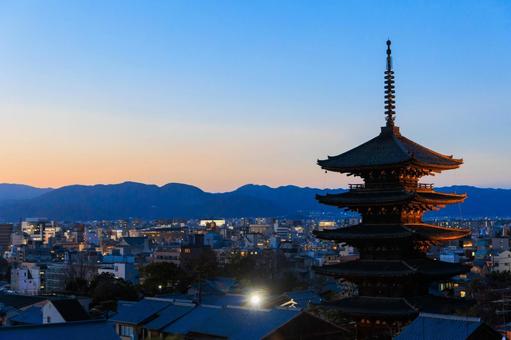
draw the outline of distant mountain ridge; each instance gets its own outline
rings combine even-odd
[[[316,194],[344,192],[344,189],[321,189],[289,185],[275,188],[263,185],[247,184],[231,192],[219,193],[209,193],[191,185],[176,183],[171,183],[161,186],[131,182],[125,182],[119,184],[97,185],[73,185],[55,189],[42,189],[13,184],[0,184],[0,221],[18,221],[22,218],[40,216],[58,220],[85,220],[139,218],[147,219],[166,218],[250,217],[263,216],[301,216],[311,212],[322,213],[338,212],[338,209],[319,204],[315,199]],[[429,213],[428,217],[434,218],[442,216],[460,218],[489,217],[511,217],[511,189],[491,189],[468,186],[437,187],[437,190],[461,193],[467,193],[469,197],[464,204],[449,206],[437,212]]]
[[[3,202],[13,200],[28,199],[36,197],[53,190],[52,188],[39,188],[27,185],[22,184],[0,183],[0,202]]]

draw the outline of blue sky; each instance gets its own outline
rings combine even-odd
[[[383,124],[383,78],[386,38],[392,38],[397,97],[397,123],[404,135],[440,152],[464,158],[464,167],[430,180],[440,185],[461,184],[511,188],[511,133],[511,3],[502,1],[281,1],[0,1],[0,114],[2,130],[0,137],[0,181],[47,186],[117,182],[131,180],[161,184],[168,182],[192,183],[210,191],[225,191],[246,183],[275,185],[291,184],[327,187],[342,186],[351,181],[337,174],[324,174],[315,163],[316,159],[340,153],[376,135]]]

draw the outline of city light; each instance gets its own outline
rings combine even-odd
[[[261,306],[262,300],[262,296],[260,292],[254,292],[250,294],[249,299],[249,303],[252,308],[258,308]]]

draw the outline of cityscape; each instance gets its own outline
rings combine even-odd
[[[53,1],[27,4],[1,3],[0,46],[5,46],[6,56],[0,58],[0,79],[1,116],[7,125],[0,156],[5,159],[0,176],[0,247],[0,339],[146,340],[161,339],[303,340],[308,339],[511,339],[511,201],[508,98],[500,93],[511,79],[510,71],[494,68],[511,50],[503,41],[511,31],[511,6],[496,2],[408,4],[300,2],[265,3],[184,2],[69,4]],[[486,51],[492,61],[484,75],[466,61],[479,62],[485,52],[464,33],[482,25],[484,34],[493,35]],[[424,63],[446,59],[451,68],[423,71],[424,82],[415,78]],[[442,106],[447,92],[460,107],[450,115]],[[335,27],[346,36],[325,41],[318,37]],[[329,61],[328,48],[343,58],[327,68],[315,59]],[[494,82],[503,88],[478,92],[481,81]],[[297,61],[304,78],[294,78],[293,61]],[[317,99],[326,103],[315,112],[307,112]],[[408,35],[425,35],[431,40],[419,43]],[[457,48],[465,49],[464,60],[453,57]],[[414,15],[399,22],[395,18],[408,11]],[[487,99],[488,113],[481,113],[479,104]],[[423,28],[433,18],[440,28]],[[365,59],[370,70],[355,71]],[[16,22],[21,19],[30,24],[24,31]],[[16,128],[25,133],[11,139]],[[92,25],[88,15],[93,15],[99,26]],[[322,85],[302,84],[321,79]],[[474,81],[462,78],[473,71]],[[318,65],[305,67],[304,59]],[[359,48],[372,53],[352,52]]]

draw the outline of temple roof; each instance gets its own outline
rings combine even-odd
[[[416,202],[434,206],[458,203],[462,202],[466,198],[465,194],[442,193],[431,190],[427,191],[406,191],[402,190],[390,191],[375,191],[361,189],[363,190],[352,190],[338,194],[316,195],[316,198],[320,203],[341,207],[364,206],[377,204],[379,206],[403,203],[414,201]]]
[[[351,316],[368,317],[383,317],[391,319],[393,318],[414,317],[418,314],[418,310],[404,298],[379,297],[355,296],[331,302],[324,303],[325,306],[335,308],[341,312]]]
[[[325,170],[340,172],[351,172],[358,170],[372,168],[385,168],[394,166],[411,164],[437,171],[457,168],[463,163],[462,159],[456,159],[451,156],[444,155],[431,150],[412,141],[401,135],[398,128],[394,126],[390,127],[382,127],[381,132],[378,136],[355,148],[336,156],[328,156],[328,159],[322,160],[318,160],[318,164]]]
[[[339,264],[329,265],[315,268],[315,271],[320,274],[346,278],[359,278],[392,277],[397,278],[412,275],[417,275],[426,277],[430,279],[437,279],[449,277],[467,272],[470,269],[464,265],[433,260],[428,258],[419,258],[417,259],[387,260],[356,260]]]
[[[435,241],[439,241],[454,240],[462,238],[470,234],[470,230],[436,226],[422,223],[415,224],[362,224],[330,230],[322,231],[315,231],[314,233],[319,239],[331,240],[339,242],[347,242],[361,240],[371,240],[393,239],[414,237],[420,240]]]
[[[358,317],[385,317],[389,319],[398,318],[415,317],[419,311],[423,312],[452,314],[461,309],[468,309],[474,302],[469,300],[427,295],[428,296],[421,296],[401,298],[381,297],[356,296],[325,303],[322,305],[336,309],[348,315]]]

